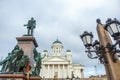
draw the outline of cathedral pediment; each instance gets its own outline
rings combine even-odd
[[[52,56],[46,59],[44,59],[44,61],[53,62],[68,62],[68,60],[66,58],[62,57],[54,56]]]

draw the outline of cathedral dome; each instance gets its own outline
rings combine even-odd
[[[49,52],[46,50],[42,51],[45,52]]]
[[[62,42],[60,42],[57,38],[57,40],[52,43],[54,44],[58,43],[62,44]]]
[[[71,50],[66,50],[66,54],[69,55],[73,54],[72,53]]]
[[[55,56],[61,56],[62,54],[63,45],[62,42],[61,42],[57,39],[58,40],[54,41],[51,47],[52,49],[52,55]]]
[[[67,50],[66,52],[71,52],[71,50]]]

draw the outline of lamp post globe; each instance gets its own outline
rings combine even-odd
[[[114,36],[114,40],[115,39],[120,36],[120,23],[116,18],[113,20],[109,18],[106,22],[106,24],[104,28],[106,29],[104,30],[107,30],[110,34],[113,38]]]
[[[85,47],[88,49],[90,48],[91,45],[92,47],[92,43],[93,37],[92,32],[88,33],[86,30],[82,35],[80,35],[81,38]]]

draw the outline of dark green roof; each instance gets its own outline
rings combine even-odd
[[[46,50],[42,51],[45,52],[49,52]]]
[[[66,52],[71,52],[71,50],[67,50]]]
[[[60,42],[57,38],[57,40],[53,42],[53,44],[58,43],[62,44],[62,42]]]

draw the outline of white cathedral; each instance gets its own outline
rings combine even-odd
[[[40,74],[41,77],[51,79],[49,78],[54,78],[55,75],[57,75],[60,80],[60,78],[63,79],[68,78],[66,77],[72,78],[72,75],[74,75],[74,77],[84,78],[84,71],[83,73],[84,69],[84,66],[80,64],[73,64],[72,61],[72,52],[70,50],[66,50],[66,52],[64,56],[62,53],[63,46],[62,42],[61,42],[57,39],[58,40],[54,41],[51,48],[52,48],[52,52],[51,56],[48,55],[48,51],[46,50],[45,49],[42,53],[42,55],[46,55],[42,60],[42,66]]]

